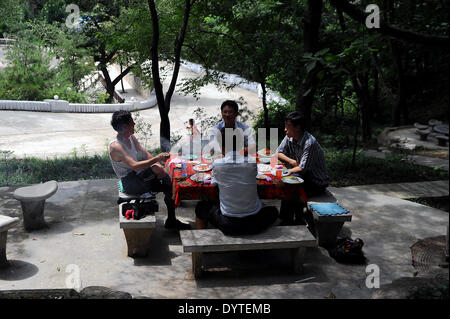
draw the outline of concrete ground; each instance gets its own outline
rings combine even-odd
[[[216,267],[217,272],[207,272],[202,280],[194,280],[192,272],[190,254],[183,252],[178,232],[165,230],[163,226],[166,212],[161,194],[157,195],[161,210],[157,214],[157,225],[152,237],[148,257],[134,259],[127,256],[125,239],[118,222],[118,209],[116,203],[116,180],[110,179],[59,183],[59,188],[56,194],[46,201],[45,216],[49,228],[30,232],[24,231],[22,222],[8,232],[7,255],[11,267],[0,270],[0,290],[43,289],[66,288],[74,269],[79,269],[81,288],[92,286],[103,286],[130,293],[133,297],[144,296],[155,298],[240,298],[270,299],[313,298],[379,298],[384,287],[391,287],[392,281],[404,277],[430,278],[443,273],[448,277],[448,270],[436,266],[432,272],[419,270],[413,267],[410,247],[420,239],[445,235],[448,224],[448,213],[412,202],[357,190],[329,188],[341,204],[352,212],[353,220],[344,224],[342,234],[363,239],[367,265],[373,264],[379,267],[380,289],[366,287],[367,276],[374,270],[366,272],[366,265],[348,265],[337,263],[324,248],[311,248],[307,251],[304,275],[290,274],[289,253],[282,251],[263,251],[239,253],[220,253],[207,255],[205,260],[208,265]],[[16,187],[0,187],[0,206],[4,215],[22,218],[20,203],[11,197]],[[194,202],[186,202],[177,211],[179,218],[194,225]],[[394,298],[405,298],[406,291],[394,293]]]

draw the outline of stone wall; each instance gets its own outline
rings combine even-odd
[[[42,102],[36,101],[24,101],[0,100],[0,110],[30,111],[49,112],[86,113],[111,113],[118,110],[126,110],[130,111],[147,109],[153,107],[157,104],[156,97],[157,96],[151,95],[149,99],[142,101],[127,102],[120,104],[82,104],[70,103],[64,100],[47,99]]]

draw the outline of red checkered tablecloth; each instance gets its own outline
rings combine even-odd
[[[173,163],[169,165],[170,159],[166,162],[166,170],[171,178],[173,187],[173,197],[176,207],[180,205],[182,200],[206,200],[215,201],[219,200],[218,188],[209,184],[200,183],[193,181],[189,178],[181,178],[181,169],[176,167]],[[304,203],[306,203],[306,196],[303,188],[303,184],[287,184],[275,176],[269,175],[272,180],[273,181],[257,180],[257,190],[260,199],[276,199],[283,200],[299,199]],[[192,168],[199,163],[187,161],[187,173],[189,177],[197,172]]]

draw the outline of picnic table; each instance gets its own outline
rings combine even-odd
[[[205,164],[212,164],[211,160],[204,159],[203,157],[193,160],[183,159],[187,165],[187,179],[181,176],[181,169],[174,164],[172,160],[180,156],[172,155],[165,165],[167,171],[172,180],[173,190],[173,197],[176,207],[180,207],[182,200],[198,200],[219,201],[219,196],[218,187],[212,185],[194,181],[190,177],[197,172],[192,168],[200,163]],[[260,199],[289,200],[300,199],[305,205],[307,199],[304,191],[303,184],[288,184],[283,182],[282,179],[271,174],[271,172],[263,173],[273,180],[271,181],[257,179],[257,191]],[[255,153],[249,156],[255,157],[259,165],[259,158]],[[212,171],[204,172],[210,174]]]

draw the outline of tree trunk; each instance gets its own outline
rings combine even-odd
[[[371,116],[370,99],[368,85],[368,77],[365,73],[364,75],[352,75],[352,81],[354,89],[358,97],[360,104],[360,108],[361,114],[360,119],[360,123],[362,130],[362,136],[364,141],[370,140],[371,136],[371,126],[370,124]]]
[[[401,125],[402,121],[402,113],[403,115],[403,121],[405,125],[408,120],[407,103],[407,84],[405,78],[405,70],[403,65],[402,56],[402,51],[398,44],[393,41],[391,43],[392,52],[395,63],[397,69],[399,89],[398,90],[398,102],[394,106],[392,114],[393,125],[397,126]]]
[[[184,41],[191,9],[195,2],[196,1],[185,0],[185,9],[183,21],[180,32],[175,41],[174,52],[174,68],[170,85],[164,98],[163,88],[160,80],[159,69],[159,55],[158,51],[159,39],[159,27],[158,16],[154,0],[148,0],[148,4],[153,28],[153,36],[151,48],[150,50],[152,63],[152,76],[161,120],[160,129],[160,145],[161,151],[166,152],[170,151],[171,147],[170,142],[170,121],[169,116],[171,100],[175,89],[180,67],[181,51]]]
[[[160,145],[161,151],[170,151],[170,122],[167,111],[165,106],[163,88],[162,84],[160,80],[159,69],[159,58],[158,54],[159,36],[159,25],[157,13],[155,3],[153,0],[148,0],[148,3],[151,17],[153,33],[152,42],[150,51],[152,63],[151,67],[152,71],[152,77],[159,111],[161,120],[160,127]]]
[[[309,52],[314,53],[318,50],[319,36],[319,32],[322,14],[323,6],[322,0],[307,0],[308,8],[304,20],[304,53]],[[310,131],[311,125],[311,111],[315,93],[319,82],[315,72],[313,71],[309,72],[297,91],[296,102],[296,110],[300,111],[305,116],[305,129]],[[306,74],[306,70],[304,67],[303,70]]]

